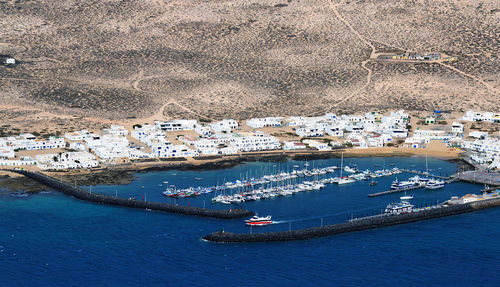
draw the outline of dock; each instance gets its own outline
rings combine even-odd
[[[441,176],[415,170],[403,169],[399,169],[402,171],[408,173],[412,173],[417,175],[421,175],[426,177],[437,178],[445,181],[446,184],[448,184],[461,180],[461,178],[459,178],[457,174],[448,177],[444,176]],[[403,192],[412,190],[421,189],[425,188],[425,186],[416,186],[414,187],[402,189],[392,190],[368,194],[368,197],[376,197],[391,194]]]
[[[391,190],[375,193],[368,194],[368,197],[376,197],[380,196],[385,195],[396,193],[399,193],[412,190],[421,189],[425,188],[425,186],[416,186],[414,187],[402,189]]]
[[[449,180],[450,178],[451,177],[437,175],[431,174],[427,172],[423,172],[415,170],[403,169],[399,169],[402,171],[408,173],[417,174],[415,175],[420,175],[428,177],[438,178],[444,180]]]
[[[236,219],[253,216],[253,212],[243,209],[220,210],[203,208],[186,206],[156,202],[144,201],[128,198],[130,199],[116,197],[112,197],[94,193],[85,190],[68,184],[38,172],[31,172],[23,170],[8,170],[11,172],[23,175],[34,180],[63,193],[85,201],[103,204],[127,207],[132,208],[165,212],[186,215],[190,215],[223,219]]]

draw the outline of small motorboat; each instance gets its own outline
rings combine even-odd
[[[271,215],[269,215],[265,217],[260,217],[256,215],[255,214],[252,218],[245,220],[246,225],[255,226],[259,226],[268,225],[273,223]]]
[[[406,192],[405,192],[404,196],[401,196],[400,199],[402,202],[407,202],[412,199],[413,199],[413,196],[411,195],[407,195]]]
[[[379,183],[376,181],[372,181],[368,184],[371,186],[377,185]]]

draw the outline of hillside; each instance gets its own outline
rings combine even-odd
[[[150,1],[70,1],[0,1],[0,54],[11,54],[21,63],[14,67],[0,66],[0,120],[13,126],[22,121],[25,125],[44,124],[76,129],[85,123],[99,124],[127,119],[146,120],[181,117],[218,119],[223,117],[248,118],[252,116],[314,114],[330,111],[338,112],[397,109],[422,110],[434,108],[457,111],[473,108],[486,110],[500,106],[499,77],[500,5],[495,0],[407,1],[284,0]],[[378,54],[394,51],[437,52],[456,57],[454,62],[382,62],[375,60]]]

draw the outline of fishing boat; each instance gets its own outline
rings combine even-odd
[[[165,196],[172,197],[178,197],[179,195],[177,191],[175,189],[169,188],[170,189],[166,189],[163,193]]]
[[[255,214],[252,218],[245,220],[246,225],[255,226],[259,226],[268,225],[273,223],[271,215],[269,215],[265,217],[260,217],[256,215]]]

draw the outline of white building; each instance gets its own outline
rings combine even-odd
[[[143,139],[148,137],[152,134],[159,134],[160,136],[164,136],[164,132],[163,132],[152,125],[144,125],[140,126],[135,126],[133,131],[131,131],[130,136],[141,141]]]
[[[88,139],[99,139],[100,137],[100,135],[92,133],[91,133],[87,130],[81,130],[79,131],[78,131],[66,133],[64,137],[70,141],[84,141]]]
[[[38,163],[33,159],[31,157],[25,156],[26,157],[22,157],[18,160],[16,160],[10,159],[12,160],[0,158],[0,166],[30,166],[35,165]]]
[[[451,128],[451,132],[457,134],[463,134],[464,130],[464,125],[458,122],[453,122]]]
[[[233,130],[238,128],[238,123],[236,120],[232,119],[223,119],[223,120],[212,123],[210,125],[213,130],[217,132],[228,133],[232,131]]]
[[[282,124],[283,117],[267,117],[265,118],[254,118],[247,120],[246,119],[246,124],[251,127],[255,128],[272,127],[280,127]]]
[[[20,145],[17,147],[21,149],[32,150],[42,150],[60,148],[64,148],[65,146],[65,142],[63,138],[57,137],[51,137],[47,140],[43,139],[37,139],[33,140],[29,139],[19,141]]]
[[[9,146],[3,146],[5,147],[0,147],[0,158],[10,158],[15,157],[15,155],[14,148]]]
[[[155,123],[155,127],[158,129],[165,131],[177,131],[190,130],[194,130],[197,124],[197,120],[175,120],[173,121],[161,121],[163,122],[157,121]]]
[[[87,149],[85,144],[81,142],[72,142],[69,144],[69,148],[75,150],[81,151],[85,151]]]
[[[480,112],[476,112],[472,110],[465,112],[465,115],[459,120],[468,121],[482,121],[496,123],[500,123],[500,115],[499,113],[487,112],[482,113]]]
[[[320,137],[324,136],[324,132],[322,128],[317,126],[306,126],[304,127],[296,128],[296,129],[295,133],[299,136],[304,137]]]
[[[202,137],[211,137],[213,134],[213,132],[210,126],[206,126],[197,124],[195,128],[195,132],[197,133]]]
[[[272,136],[267,135],[261,132],[252,132],[254,133],[249,133],[241,135],[239,134],[234,134],[230,141],[231,145],[241,151],[253,151],[272,150],[281,149],[281,144],[278,139]]]
[[[417,137],[424,138],[430,140],[446,140],[452,137],[443,130],[415,130],[414,135],[412,136]]]
[[[235,147],[231,145],[224,147],[219,150],[220,154],[225,155],[231,155],[236,154],[238,153],[238,149]]]
[[[341,138],[343,137],[344,133],[344,132],[341,126],[339,125],[331,125],[325,128],[325,132],[329,135],[334,136]]]
[[[36,155],[36,159],[39,163],[39,168],[44,169],[72,169],[91,168],[98,167],[99,164],[94,155],[88,152],[65,152],[60,154],[44,154]]]
[[[111,125],[110,128],[108,128],[102,129],[102,134],[105,135],[124,136],[128,135],[128,130],[126,130],[123,126],[119,125]]]
[[[296,141],[292,141],[288,142],[289,141],[285,141],[283,147],[284,150],[305,150],[307,147],[304,143]]]
[[[303,140],[303,143],[308,145],[309,147],[322,151],[327,151],[332,150],[332,148],[328,143],[320,142],[319,142],[315,140]]]

